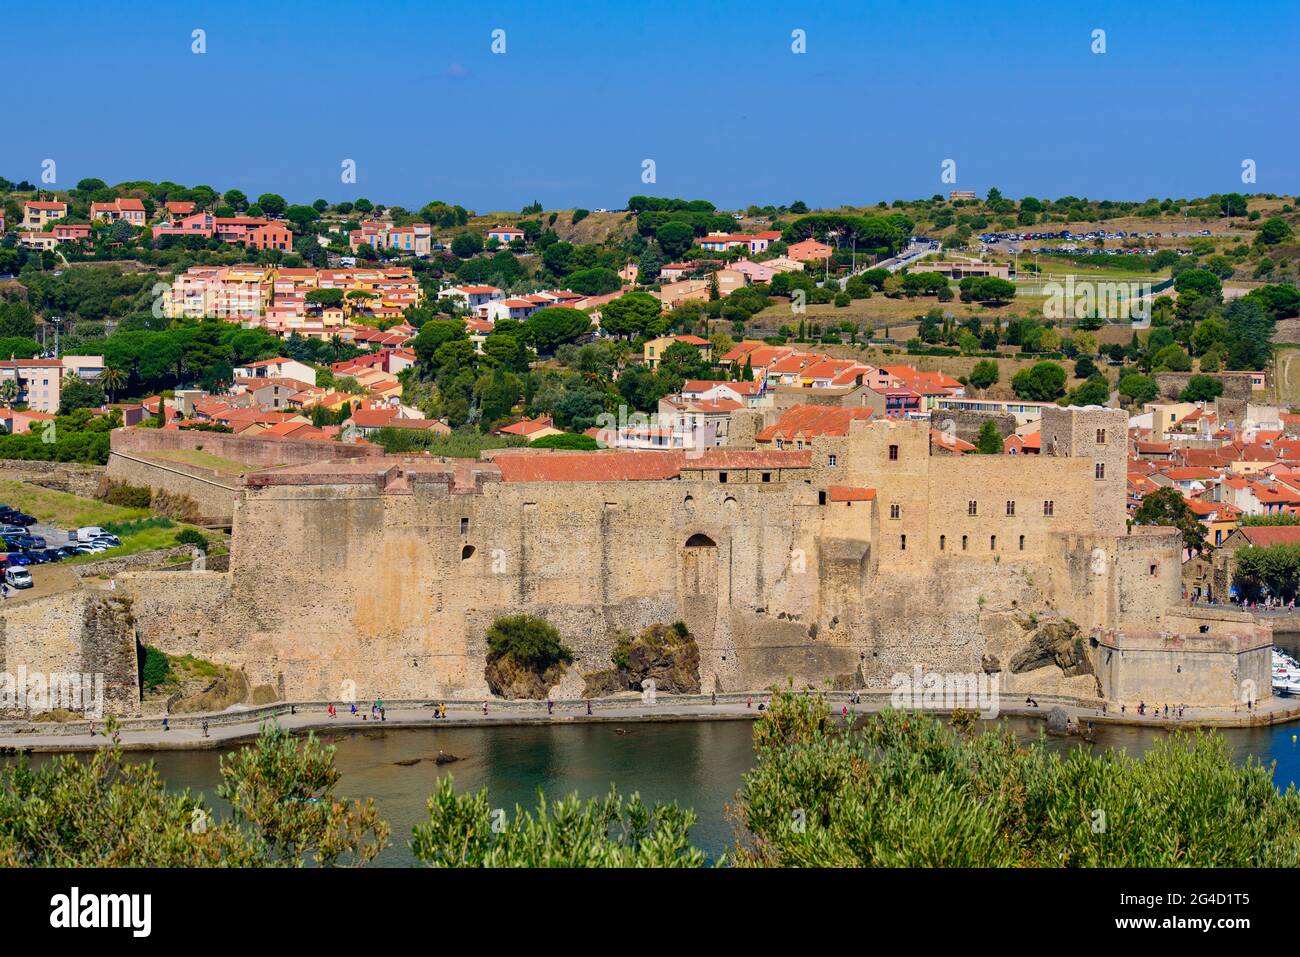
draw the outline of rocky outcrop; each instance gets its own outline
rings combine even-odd
[[[217,676],[211,679],[197,692],[178,691],[168,698],[166,705],[168,713],[178,714],[222,711],[236,704],[249,703],[249,685],[247,677],[242,670],[222,668]]]
[[[561,682],[565,669],[563,664],[555,664],[540,673],[516,662],[509,654],[488,658],[485,670],[485,679],[492,694],[501,698],[514,699],[545,700],[548,696],[550,689]]]
[[[1009,666],[1012,673],[1018,674],[1054,665],[1067,677],[1094,674],[1091,660],[1087,653],[1084,639],[1077,625],[1069,620],[1052,620],[1038,626],[1028,645],[1012,657]]]
[[[1061,706],[1054,706],[1049,713],[1047,719],[1047,728],[1049,732],[1056,734],[1065,734],[1069,729],[1069,719],[1066,711]]]
[[[645,629],[639,636],[620,635],[611,659],[616,667],[585,675],[584,697],[596,697],[628,691],[641,692],[646,688],[645,682],[652,680],[656,691],[668,693],[697,694],[701,689],[699,666],[700,662],[699,648],[693,636],[681,625],[669,626],[658,624]]]

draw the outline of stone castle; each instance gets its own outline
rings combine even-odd
[[[1240,617],[1220,616],[1209,628],[1180,602],[1180,538],[1175,530],[1125,527],[1126,417],[1122,409],[1046,408],[1042,456],[933,455],[927,423],[885,419],[854,423],[847,435],[811,438],[801,450],[754,449],[755,413],[736,412],[729,447],[704,452],[499,450],[478,462],[389,457],[307,461],[245,474],[232,500],[233,541],[228,572],[137,572],[122,576],[142,642],[246,670],[250,684],[271,685],[282,699],[468,697],[485,697],[485,631],[500,616],[528,612],[555,624],[577,658],[556,694],[579,695],[581,674],[607,669],[616,635],[660,623],[684,621],[699,644],[701,685],[706,692],[759,689],[790,680],[843,688],[885,686],[900,671],[1003,672],[1003,687],[1125,700],[1166,682],[1185,691],[1181,700],[1234,701],[1246,675],[1268,694],[1268,635]],[[1040,622],[1069,623],[1081,665],[1014,672]],[[135,442],[119,461],[117,436],[113,463],[139,481],[147,463]],[[172,489],[179,473],[169,465],[157,480]],[[1194,650],[1204,658],[1194,671],[1178,664]],[[214,451],[229,436],[199,436]]]

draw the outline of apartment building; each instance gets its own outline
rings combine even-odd
[[[26,201],[23,205],[23,213],[22,228],[26,230],[44,230],[50,223],[66,217],[68,209],[67,203],[54,201],[34,201]]]
[[[292,249],[292,234],[288,227],[279,222],[252,217],[215,217],[209,213],[201,212],[154,226],[152,232],[155,239],[167,236],[198,236],[204,238],[216,238],[226,243],[242,245],[255,249],[274,249],[287,251]]]
[[[48,413],[57,413],[60,400],[60,389],[64,368],[62,360],[41,358],[23,359],[11,358],[0,361],[0,382],[12,381],[17,384],[16,403],[26,403],[31,410]]]
[[[378,221],[362,222],[361,229],[349,232],[349,245],[354,254],[365,244],[377,249],[394,249],[413,256],[426,257],[430,255],[432,250],[432,226],[428,224],[413,224],[409,226],[401,227]]]
[[[139,198],[117,198],[111,203],[91,203],[90,216],[92,220],[107,222],[126,222],[133,226],[142,227],[146,224],[146,210],[143,203]]]

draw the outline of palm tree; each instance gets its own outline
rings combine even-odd
[[[128,378],[127,374],[121,370],[107,365],[99,374],[99,383],[107,390],[110,402],[115,400],[117,392],[127,384]]]

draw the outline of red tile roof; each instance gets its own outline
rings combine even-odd
[[[841,486],[829,486],[827,489],[829,501],[836,502],[869,501],[876,499],[876,490],[872,488]]]
[[[1295,525],[1289,526],[1248,526],[1241,526],[1240,531],[1250,544],[1256,546],[1266,546],[1280,544],[1293,544],[1300,543],[1300,526]]]
[[[873,412],[869,409],[861,407],[802,406],[792,407],[773,425],[759,432],[755,439],[764,442],[772,441],[778,438],[786,439],[798,437],[807,438],[824,435],[843,436],[848,434],[851,422],[869,420]]]

